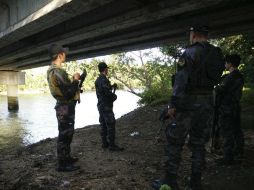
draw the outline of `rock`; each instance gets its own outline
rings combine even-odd
[[[70,187],[70,182],[66,180],[63,180],[61,186],[62,187]]]
[[[49,176],[40,176],[35,179],[35,182],[40,185],[42,185],[40,186],[44,185],[56,184],[56,178],[53,177],[48,175]]]
[[[155,174],[157,170],[153,168],[149,167],[146,167],[145,171],[152,174]]]

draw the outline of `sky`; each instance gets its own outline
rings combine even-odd
[[[93,59],[102,60],[100,61],[105,61],[106,63],[110,61],[110,56],[112,55],[107,55],[105,56],[100,56],[92,58],[77,60],[75,60],[79,63],[83,63],[84,61],[89,62]],[[153,57],[162,57],[163,55],[159,50],[159,48],[150,48],[152,49],[148,49],[142,50],[142,53],[146,53],[150,51],[151,52],[150,56]],[[45,66],[43,67],[35,68],[27,70],[25,70],[31,72],[36,75],[37,74],[45,73],[47,71],[48,67],[49,66]],[[127,56],[131,56],[138,55],[138,51],[134,51],[130,52],[127,52]],[[145,62],[149,60],[149,58],[148,57],[144,57],[144,60]]]

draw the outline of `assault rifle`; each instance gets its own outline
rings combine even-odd
[[[80,77],[80,84],[79,82],[80,93],[83,93],[83,90],[81,89],[83,85],[83,81],[84,82],[87,75],[87,72],[85,68],[83,71],[83,72]]]
[[[87,76],[87,72],[86,69],[84,69],[82,74],[80,75],[79,90],[78,94],[76,95],[78,96],[77,99],[78,103],[80,103],[80,93],[83,93],[83,90],[81,89],[85,80],[86,76]]]
[[[113,94],[115,94],[115,92],[118,87],[116,83],[115,83],[111,86],[113,90]]]
[[[220,94],[217,92],[216,88],[218,87],[215,87],[213,91],[213,108],[214,106],[213,113],[213,119],[211,135],[211,142],[210,149],[211,153],[216,152],[216,150],[219,150],[221,145],[220,144],[220,135],[219,118],[219,112],[220,98]]]

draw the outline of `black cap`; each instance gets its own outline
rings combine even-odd
[[[52,58],[61,53],[67,53],[69,49],[68,48],[64,48],[61,46],[56,44],[52,44],[49,48],[48,50],[49,52],[50,57]]]
[[[225,56],[225,60],[227,63],[231,63],[234,67],[238,67],[240,65],[241,57],[237,54],[229,54],[231,55],[227,55]]]
[[[100,62],[98,65],[99,72],[103,72],[106,68],[109,68],[105,62]]]
[[[209,27],[208,26],[204,26],[203,24],[203,26],[199,25],[195,25],[195,26],[190,27],[190,31],[196,32],[200,33],[204,35],[208,35],[209,29]]]

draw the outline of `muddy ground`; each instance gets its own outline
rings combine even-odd
[[[47,190],[56,189],[102,190],[151,190],[151,181],[159,177],[163,174],[163,166],[166,159],[164,151],[166,141],[163,133],[162,138],[162,142],[157,143],[155,138],[160,126],[158,119],[159,113],[164,106],[151,107],[147,106],[138,109],[120,118],[117,122],[117,142],[127,149],[123,152],[110,152],[101,148],[98,125],[91,126],[76,130],[72,146],[72,154],[80,158],[78,163],[82,168],[81,170],[69,173],[60,173],[55,171],[56,155],[56,139],[48,139],[18,150],[9,150],[0,153],[0,166],[1,170],[0,179],[0,189],[8,190],[13,189],[38,190],[43,189]],[[214,159],[218,157],[207,153],[207,162],[203,180],[205,190],[254,190],[254,131],[250,130],[245,130],[246,144],[246,153],[244,162],[228,167],[220,167],[215,164]],[[182,188],[183,188],[190,170],[190,152],[185,146],[182,158],[183,162],[179,174],[179,181]],[[129,136],[134,132],[139,132],[138,136]]]

